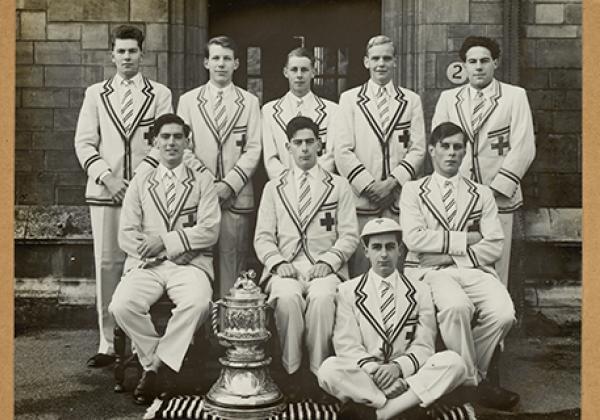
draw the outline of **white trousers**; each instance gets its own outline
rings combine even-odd
[[[118,229],[121,208],[108,206],[90,206],[90,215],[93,238],[96,286],[96,304],[98,316],[99,338],[99,353],[114,354],[113,333],[115,323],[108,310],[108,306],[121,277],[126,254],[121,250],[118,244]]]
[[[149,369],[157,357],[174,371],[178,372],[195,331],[208,318],[212,289],[208,276],[201,270],[191,265],[176,265],[168,260],[155,267],[146,269],[133,269],[125,275],[116,290],[109,308],[118,323],[134,344],[143,368]],[[162,295],[165,291],[175,305],[163,336],[158,335],[149,315],[149,309]]]
[[[282,278],[278,276],[271,277],[265,290],[269,293],[268,302],[274,309],[276,327],[282,352],[282,364],[286,371],[291,374],[301,367],[303,343],[306,343],[310,370],[316,375],[319,368],[324,360],[333,354],[333,350],[331,341],[335,315],[335,298],[337,287],[340,281],[336,274],[332,274],[322,278],[316,278],[309,282],[290,278]],[[311,263],[306,264],[295,264],[298,270],[304,273],[309,269]]]
[[[318,372],[319,383],[322,389],[342,401],[352,400],[357,403],[377,408],[383,407],[387,400],[386,396],[376,385],[368,373],[357,365],[355,360],[335,356],[325,360]],[[466,377],[466,368],[465,363],[458,354],[451,351],[445,351],[435,354],[414,374],[406,379],[409,386],[421,401],[421,406],[426,407],[444,395],[463,383]]]
[[[423,278],[431,287],[433,300],[436,308],[440,333],[447,348],[457,353],[465,360],[467,368],[467,385],[476,385],[486,377],[488,367],[496,347],[507,334],[515,321],[514,305],[506,288],[496,276],[479,269],[470,269],[451,267],[428,271]],[[410,278],[412,269],[407,268],[406,273]]]
[[[230,290],[233,286],[241,271],[245,268],[250,247],[250,216],[246,214],[240,214],[234,213],[228,210],[223,210],[221,215],[220,232],[217,246],[215,247],[218,251],[215,256],[218,263],[218,271],[216,274],[215,291],[216,299],[228,295]]]
[[[495,269],[503,285],[507,287],[508,282],[510,263],[512,243],[514,213],[500,213],[499,217],[502,227],[504,235],[504,244],[501,257],[495,264]]]

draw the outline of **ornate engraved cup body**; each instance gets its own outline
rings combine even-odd
[[[226,356],[219,358],[222,367],[220,376],[207,394],[205,401],[205,411],[223,418],[236,419],[240,418],[253,419],[263,419],[281,412],[285,407],[282,394],[270,376],[269,367],[272,358],[266,356],[264,347],[271,335],[267,329],[266,308],[266,297],[252,279],[256,276],[252,271],[239,277],[228,295],[218,302],[218,336],[220,344],[226,347]]]

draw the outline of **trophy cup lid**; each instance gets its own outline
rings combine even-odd
[[[247,301],[250,300],[261,301],[266,297],[262,294],[259,286],[255,283],[256,273],[254,270],[242,271],[239,277],[235,280],[234,286],[230,289],[229,294],[225,299],[232,300],[243,300]]]

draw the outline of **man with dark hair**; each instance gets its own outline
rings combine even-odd
[[[154,143],[160,154],[158,167],[135,177],[125,195],[120,221],[119,244],[127,255],[123,279],[116,288],[109,308],[118,323],[134,344],[144,373],[134,392],[135,402],[142,404],[150,403],[157,393],[157,376],[160,371],[160,385],[165,397],[173,390],[175,372],[179,371],[185,354],[197,327],[207,320],[212,293],[213,268],[211,247],[216,243],[219,231],[220,211],[213,179],[207,170],[195,172],[182,163],[184,151],[189,145],[189,129],[181,118],[174,114],[165,114],[157,119],[152,131]],[[162,338],[158,335],[148,313],[150,307],[166,292],[175,306]]]
[[[314,57],[310,51],[304,48],[294,48],[287,56],[287,60],[282,73],[289,83],[289,90],[283,97],[266,103],[262,109],[262,123],[263,131],[262,136],[264,163],[269,179],[273,179],[279,176],[284,170],[289,169],[292,160],[287,149],[288,139],[285,132],[286,124],[295,116],[305,116],[311,118],[319,127],[319,139],[322,144],[320,149],[318,161],[320,166],[327,171],[333,171],[334,167],[333,156],[333,144],[327,141],[329,127],[333,115],[337,108],[337,104],[316,95],[311,91],[311,82],[315,76]]]
[[[501,258],[496,261],[495,269],[504,285],[508,283],[514,214],[523,205],[523,197],[520,183],[535,155],[535,140],[531,112],[526,93],[522,88],[498,81],[494,77],[500,53],[499,45],[491,38],[471,36],[465,39],[459,53],[468,77],[469,83],[463,86],[444,91],[438,100],[432,122],[432,129],[442,122],[450,121],[462,127],[468,138],[466,156],[460,168],[461,174],[492,189],[498,208],[504,234],[504,247]]]
[[[405,184],[400,201],[400,219],[404,241],[409,251],[405,263],[405,274],[413,281],[423,281],[431,286],[441,336],[447,348],[461,354],[467,365],[467,385],[478,386],[479,402],[503,409],[511,408],[518,400],[518,395],[485,382],[492,356],[496,347],[508,333],[515,321],[514,306],[506,287],[500,280],[493,267],[502,252],[503,234],[494,197],[489,187],[474,182],[459,174],[459,168],[466,154],[467,136],[458,125],[444,121],[433,130],[428,147],[434,169],[433,175]]]
[[[215,285],[215,295],[225,296],[245,266],[251,244],[250,215],[254,210],[254,197],[251,179],[260,158],[261,147],[260,130],[260,109],[258,100],[254,95],[232,84],[233,73],[239,65],[234,41],[227,36],[217,36],[207,42],[204,64],[209,73],[209,82],[182,95],[179,101],[177,112],[192,128],[192,153],[186,154],[186,164],[196,170],[207,170],[213,175],[222,211],[222,221],[217,250],[217,281]]]
[[[322,365],[318,373],[321,387],[344,403],[339,418],[347,420],[392,419],[403,413],[407,418],[416,420],[425,417],[425,410],[417,406],[425,407],[462,383],[467,375],[465,363],[456,352],[448,351],[435,353],[436,323],[430,288],[423,282],[410,280],[398,271],[397,267],[402,253],[402,232],[397,222],[387,218],[375,218],[365,225],[361,238],[372,268],[362,275],[340,285],[337,298],[337,309],[333,340],[336,356],[327,359]]]
[[[422,105],[419,96],[410,90],[394,85],[393,80],[396,63],[395,48],[390,38],[380,35],[369,39],[363,64],[370,72],[370,80],[361,86],[348,90],[341,95],[339,109],[335,116],[329,135],[333,144],[336,166],[341,175],[347,178],[353,188],[358,216],[359,228],[363,227],[367,221],[380,216],[398,218],[398,199],[402,186],[408,181],[416,178],[421,169],[425,153],[425,134]],[[360,246],[349,263],[350,275],[355,276],[368,270],[369,263]]]
[[[126,24],[116,28],[112,35],[112,62],[116,65],[117,74],[109,79],[93,85],[86,90],[77,125],[74,143],[77,156],[88,177],[85,198],[90,207],[90,212],[94,247],[98,320],[100,339],[98,353],[87,361],[88,367],[102,367],[114,362],[113,332],[114,322],[108,311],[108,304],[121,276],[125,255],[119,248],[117,241],[118,225],[122,201],[128,185],[134,174],[143,172],[157,166],[157,151],[150,152],[151,146],[147,140],[147,132],[157,116],[172,111],[171,92],[163,85],[148,79],[139,72],[143,54],[143,33],[137,28]]]
[[[317,155],[321,145],[318,138],[319,128],[313,120],[307,117],[300,116],[290,119],[286,129],[289,139],[287,147],[292,159],[291,167],[266,184],[259,209],[254,242],[257,257],[265,265],[261,281],[269,295],[268,301],[274,308],[276,326],[282,350],[282,364],[289,376],[282,385],[286,393],[293,398],[302,376],[301,366],[304,345],[307,349],[309,369],[312,373],[305,378],[311,383],[313,396],[318,396],[318,387],[315,376],[323,360],[332,354],[331,335],[334,323],[336,289],[340,281],[348,278],[346,263],[358,245],[358,228],[352,194],[346,180],[323,169],[317,162]]]

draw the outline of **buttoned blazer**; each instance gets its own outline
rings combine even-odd
[[[317,184],[319,198],[310,206],[308,221],[305,225],[301,223],[298,212],[296,185],[291,170],[286,170],[277,178],[268,182],[265,187],[258,212],[254,242],[257,257],[265,267],[261,282],[267,281],[274,266],[282,262],[292,262],[301,252],[305,253],[312,264],[322,261],[330,265],[342,280],[348,279],[347,261],[354,252],[358,244],[358,224],[352,194],[347,181],[343,178],[320,168]]]
[[[404,267],[418,267],[418,253],[435,253],[450,254],[458,267],[465,268],[479,268],[494,274],[493,265],[501,256],[504,237],[494,196],[489,187],[474,182],[460,175],[455,199],[457,210],[453,230],[449,225],[439,186],[431,176],[407,183],[403,188],[400,199],[400,220],[404,242],[409,250]],[[484,238],[476,244],[467,245],[467,234],[469,230],[478,230]]]
[[[394,290],[396,307],[396,323],[390,338],[386,335],[380,307],[381,303],[380,293],[370,279],[370,271],[338,286],[336,315],[333,336],[333,344],[336,356],[354,360],[358,366],[370,373],[377,363],[395,361],[400,365],[404,378],[414,374],[433,355],[436,335],[436,323],[431,293],[428,284],[421,282],[413,282],[401,274]]]
[[[262,109],[262,132],[263,154],[264,163],[269,179],[274,179],[286,169],[291,168],[291,157],[286,147],[288,140],[285,130],[288,122],[296,115],[284,96],[264,105]],[[312,119],[319,127],[319,137],[322,144],[321,153],[318,159],[319,165],[330,172],[334,171],[333,143],[328,141],[329,128],[334,114],[338,107],[336,103],[314,95],[317,105],[304,116]]]
[[[432,121],[432,129],[442,122],[450,121],[462,127],[468,135],[467,153],[460,168],[461,173],[479,183],[488,185],[505,196],[496,198],[500,213],[509,213],[523,205],[523,196],[520,183],[535,156],[535,139],[531,111],[525,90],[519,87],[493,80],[491,104],[484,115],[481,128],[477,133],[473,133],[471,122],[472,114],[469,98],[469,90],[467,85],[442,92],[438,101]]]
[[[227,116],[227,123],[224,134],[220,136],[215,122],[212,108],[209,104],[208,86],[205,84],[182,95],[179,101],[177,112],[192,128],[192,147],[196,158],[191,154],[187,154],[184,158],[187,165],[192,167],[196,170],[207,168],[216,180],[224,182],[231,187],[235,194],[235,199],[230,210],[237,213],[249,213],[254,211],[254,199],[253,188],[250,180],[257,166],[261,152],[261,134],[260,109],[257,97],[236,86],[233,87],[233,99],[226,104]]]
[[[127,254],[124,273],[141,264],[141,258],[137,250],[141,242],[140,234],[161,236],[166,249],[157,257],[165,257],[171,260],[185,252],[197,251],[198,255],[188,263],[205,271],[209,278],[213,280],[212,247],[218,238],[221,214],[213,178],[206,170],[196,172],[186,166],[181,182],[182,188],[176,199],[174,215],[169,219],[166,201],[166,195],[163,182],[159,177],[157,168],[135,176],[126,192],[121,213],[118,239],[120,248]]]
[[[85,195],[87,203],[91,205],[115,205],[107,188],[97,178],[107,170],[129,181],[136,172],[144,172],[158,165],[157,150],[149,154],[152,148],[147,134],[155,119],[162,114],[172,112],[172,101],[170,89],[161,84],[142,77],[143,86],[140,92],[133,90],[134,94],[140,96],[139,105],[133,112],[134,117],[131,132],[126,134],[121,115],[121,106],[114,78],[92,85],[86,89],[85,95],[78,119],[74,142],[76,155],[88,178]]]
[[[421,169],[425,153],[425,138],[423,114],[420,96],[406,88],[396,87],[395,96],[389,100],[390,123],[386,131],[382,132],[379,122],[376,97],[372,97],[366,83],[341,94],[339,108],[334,118],[329,135],[329,142],[333,141],[334,147],[335,164],[340,174],[347,178],[353,188],[358,213],[365,215],[377,215],[382,211],[362,194],[366,187],[376,180],[381,180],[393,175],[402,186],[408,181],[416,178]],[[390,207],[393,212],[398,213],[398,203],[395,199]]]

